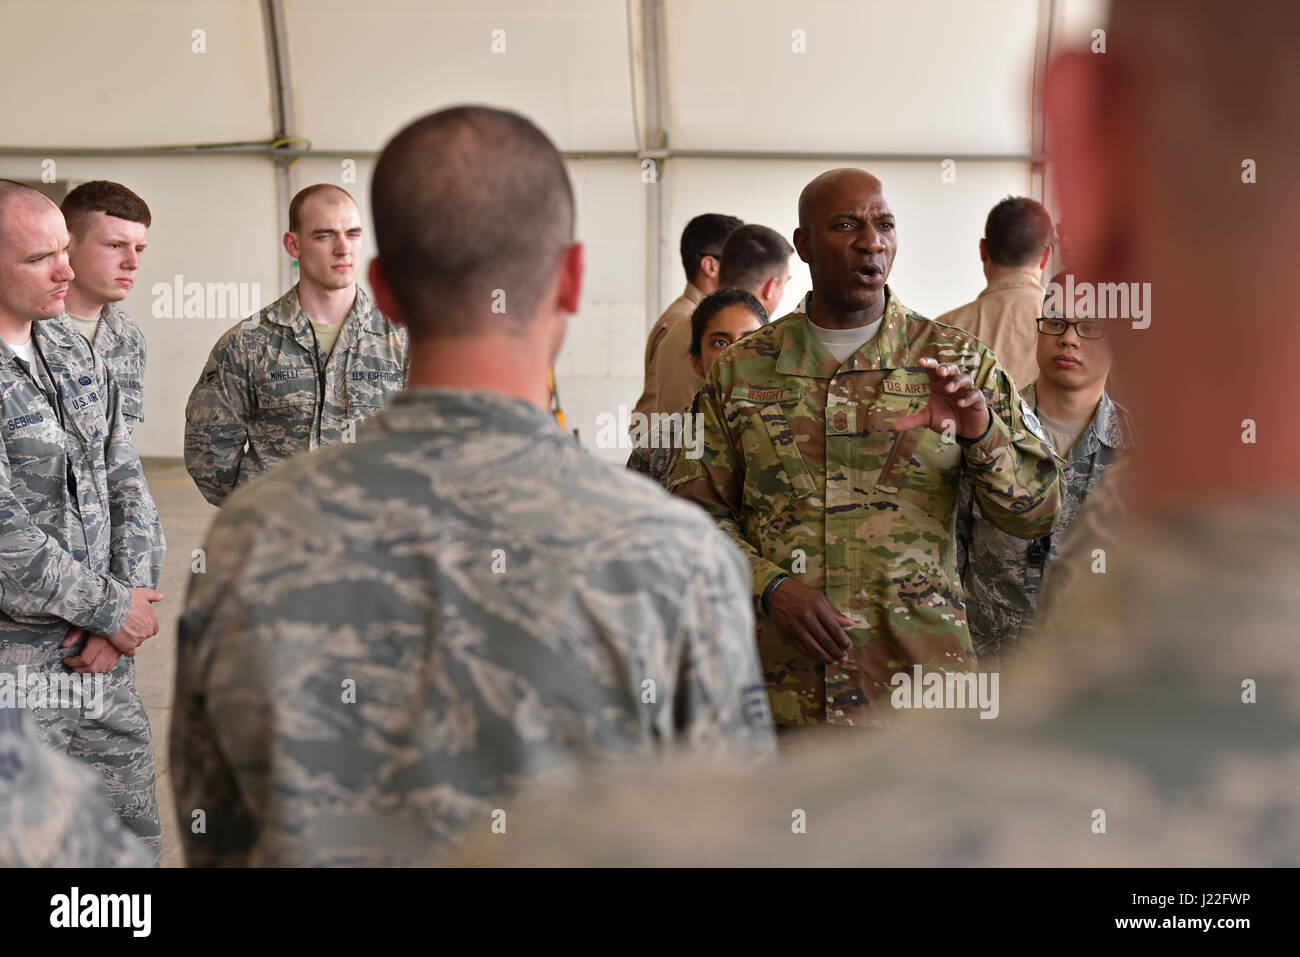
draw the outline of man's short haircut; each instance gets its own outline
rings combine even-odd
[[[769,316],[761,302],[752,294],[742,288],[726,288],[718,290],[704,298],[696,308],[691,317],[692,333],[689,354],[697,357],[701,355],[703,338],[708,322],[723,309],[735,305],[742,305],[749,309],[758,319],[761,325],[767,325]]]
[[[1009,196],[997,204],[987,216],[984,236],[987,253],[994,264],[1011,267],[1020,267],[1034,264],[1039,260],[1052,235],[1052,223],[1050,215],[1043,205],[1030,198]]]
[[[552,287],[564,251],[573,243],[574,207],[571,185],[560,152],[536,125],[514,112],[476,106],[458,106],[427,115],[404,128],[382,149],[372,180],[372,207],[380,264],[413,336],[455,337],[503,328],[518,330],[535,315]]]
[[[83,235],[93,214],[99,212],[121,219],[142,224],[148,228],[151,224],[151,213],[146,203],[136,194],[128,188],[115,182],[99,180],[84,183],[71,190],[62,201],[61,208],[69,233],[79,237]]]
[[[55,204],[51,200],[39,191],[25,184],[0,177],[0,238],[4,237],[6,221],[9,217],[9,209],[13,206],[21,206],[31,210],[44,209],[47,205],[54,208]]]
[[[720,257],[723,243],[730,232],[743,224],[742,220],[729,215],[709,213],[697,216],[688,222],[681,235],[680,248],[681,258],[687,281],[693,283],[697,276],[702,258],[706,255]]]
[[[756,224],[748,224],[738,227],[729,234],[723,245],[718,280],[719,287],[736,287],[756,293],[770,278],[784,279],[794,249],[787,240],[771,228]]]
[[[289,206],[289,231],[295,233],[299,232],[301,225],[301,213],[303,205],[308,199],[321,194],[335,194],[334,199],[345,198],[355,204],[355,199],[346,190],[332,184],[320,183],[302,188],[292,199]]]

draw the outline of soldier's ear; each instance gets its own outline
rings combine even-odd
[[[407,325],[388,283],[380,260],[377,256],[371,262],[368,272],[369,282],[375,302],[381,313],[392,321],[401,325]]]
[[[810,263],[810,259],[808,253],[808,231],[802,227],[798,227],[793,234],[793,243],[797,254],[802,262],[806,263]]]

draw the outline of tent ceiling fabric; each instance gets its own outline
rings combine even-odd
[[[8,79],[0,87],[0,114],[6,118],[4,146],[49,148],[123,147],[268,140],[272,133],[268,64],[259,0],[187,0],[183,3],[160,3],[155,0],[114,0],[110,3],[58,0],[29,3],[0,3],[0,56]]]
[[[909,0],[905,3],[852,0],[816,0],[766,15],[752,0],[665,0],[671,118],[670,145],[674,149],[766,150],[887,154],[925,153],[1023,155],[1030,151],[1029,107],[1039,0],[972,0],[963,4],[963,30],[933,30],[933,24],[953,18],[952,0]],[[952,81],[955,65],[971,65],[961,82]],[[796,52],[801,39],[806,52]]]
[[[532,118],[564,151],[636,149],[625,4],[619,0],[567,0],[557,3],[517,0],[432,5],[425,0],[386,0],[359,5],[352,0],[285,0],[291,69],[301,134],[320,150],[378,150],[395,131],[414,118],[412,103],[425,112],[465,101],[513,108]]]

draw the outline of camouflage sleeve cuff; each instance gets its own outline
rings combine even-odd
[[[1000,453],[1011,444],[1010,433],[1006,423],[990,408],[990,425],[982,436],[968,445],[962,442],[964,458],[970,466],[977,468],[991,464],[998,459]]]
[[[110,637],[117,634],[123,626],[130,612],[131,600],[130,587],[122,582],[109,576],[105,576],[106,592],[104,603],[91,614],[85,623],[72,622],[95,634]]]

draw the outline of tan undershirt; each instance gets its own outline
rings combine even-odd
[[[1064,422],[1050,418],[1038,410],[1037,416],[1049,440],[1059,455],[1064,459],[1068,459],[1073,446],[1091,420],[1090,419],[1079,422]]]
[[[92,318],[86,318],[69,313],[67,315],[77,328],[89,341],[93,343],[97,334],[99,326],[99,315]]]
[[[343,327],[343,322],[328,324],[319,323],[313,320],[309,320],[315,332],[318,341],[326,356],[331,355]]]

